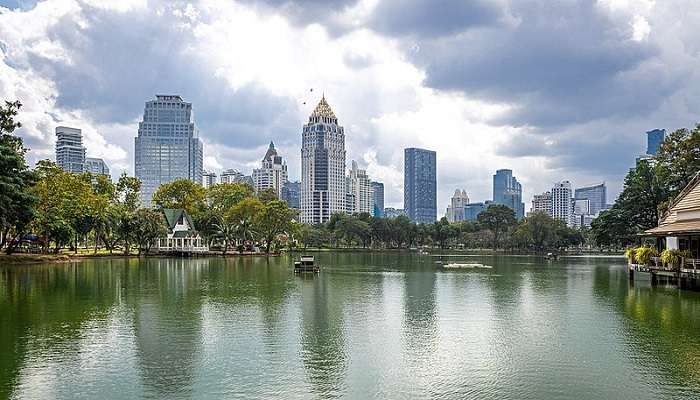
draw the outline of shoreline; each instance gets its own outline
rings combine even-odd
[[[101,253],[95,254],[43,254],[15,253],[8,255],[4,253],[0,255],[0,264],[20,265],[37,264],[56,264],[73,262],[91,259],[134,259],[161,258],[213,258],[256,257],[273,257],[280,256],[282,253],[272,253],[268,254],[262,253],[242,253],[244,254],[230,253],[225,254],[217,253],[208,253],[189,256],[181,256],[166,254],[144,254],[140,255],[134,254],[118,254],[120,253],[108,254]]]

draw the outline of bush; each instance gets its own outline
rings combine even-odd
[[[629,249],[625,250],[624,254],[630,264],[634,264],[636,261],[635,252],[636,254],[636,249],[634,248],[627,248]]]
[[[649,265],[652,258],[658,255],[658,253],[655,248],[647,246],[643,246],[635,249],[635,257],[638,263],[644,265]]]
[[[668,266],[670,265],[675,271],[680,268],[682,264],[684,259],[691,257],[690,251],[686,250],[672,249],[665,249],[661,254],[661,259],[664,264]]]

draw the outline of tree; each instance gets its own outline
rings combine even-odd
[[[221,216],[244,199],[252,197],[254,193],[253,189],[249,185],[241,183],[223,183],[210,186],[206,191],[206,199],[210,209]]]
[[[265,252],[269,254],[271,247],[278,235],[288,232],[296,215],[296,211],[288,207],[285,201],[273,200],[263,205],[254,217],[254,224],[265,243]]]
[[[267,188],[265,189],[260,191],[258,195],[258,198],[261,202],[265,204],[275,200],[279,199],[277,194],[275,190],[271,188]]]
[[[493,238],[492,247],[494,250],[498,248],[498,243],[501,236],[516,224],[516,220],[514,211],[505,205],[496,204],[498,205],[491,205],[477,216],[478,222],[484,227],[492,232]]]
[[[205,189],[200,185],[188,179],[181,179],[168,183],[162,184],[154,194],[152,202],[159,208],[178,208],[185,209],[189,215],[194,217],[204,210],[206,206],[205,197],[206,193]]]
[[[139,198],[142,182],[137,178],[128,176],[125,172],[120,177],[116,186],[116,191],[115,195],[117,203],[123,205],[127,210],[134,211],[139,207]]]
[[[656,174],[652,163],[646,160],[640,160],[634,169],[630,170],[625,179],[623,189],[615,203],[617,207],[625,210],[629,218],[627,222],[636,232],[649,229],[657,225],[659,218],[659,205],[669,199],[669,191],[660,177]]]
[[[548,248],[556,246],[559,241],[558,232],[563,224],[561,221],[555,220],[545,212],[536,212],[523,220],[519,225],[516,231],[516,236],[522,245],[533,248],[537,251],[541,252]]]
[[[20,123],[14,120],[21,106],[20,102],[5,102],[5,106],[0,108],[0,205],[0,249],[10,242],[6,250],[8,254],[12,253],[22,238],[35,215],[34,206],[37,200],[28,190],[37,180],[36,174],[28,169],[25,159],[26,150],[21,139],[11,134],[15,129],[21,127]]]
[[[611,246],[617,248],[622,248],[634,243],[636,239],[635,237],[636,231],[629,223],[630,219],[628,212],[622,209],[617,204],[611,209],[602,211],[599,216],[592,221],[591,226],[591,236],[596,246],[601,247]]]
[[[447,218],[444,217],[437,221],[432,224],[432,237],[435,242],[439,244],[440,248],[443,249],[446,247],[446,241],[456,235],[457,230],[448,222]]]
[[[134,225],[136,243],[139,245],[138,254],[140,256],[142,251],[149,252],[154,242],[160,238],[166,236],[168,231],[163,215],[161,211],[148,208],[140,208],[135,213],[135,227]]]
[[[658,181],[662,183],[667,192],[665,195],[670,199],[678,194],[700,170],[700,124],[697,124],[694,129],[690,130],[684,128],[675,131],[669,134],[664,141],[654,159],[656,163],[655,174],[657,175]]]
[[[309,246],[319,248],[325,245],[329,240],[327,232],[322,225],[302,225],[300,234],[300,238],[304,246],[304,251]]]

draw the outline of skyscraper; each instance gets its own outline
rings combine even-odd
[[[372,215],[375,217],[384,217],[384,184],[379,182],[371,182],[372,200]]]
[[[354,202],[351,206],[350,211],[351,214],[358,213],[367,213],[371,214],[373,210],[372,197],[372,191],[371,182],[367,175],[366,171],[358,168],[357,162],[353,160],[348,174],[347,181],[348,193],[350,193]]]
[[[261,168],[253,170],[252,176],[255,190],[259,192],[266,189],[273,189],[279,198],[281,198],[283,185],[288,181],[287,166],[280,155],[279,157],[272,141],[271,141],[268,149],[261,162]]]
[[[185,102],[179,95],[156,95],[156,99],[146,102],[142,122],[139,123],[138,137],[135,138],[135,173],[142,183],[141,200],[144,205],[149,205],[153,195],[160,185],[180,179],[188,179],[198,184],[202,185],[203,163],[203,148],[198,129],[195,124],[193,115],[192,104]]]
[[[437,203],[436,194],[437,190],[436,173],[436,152],[417,148],[406,148],[404,162],[404,206],[407,216],[413,221],[419,223],[431,223],[435,221],[437,216]]]
[[[573,222],[573,211],[572,194],[571,183],[568,181],[562,181],[555,184],[551,190],[552,218],[557,219],[571,226]]]
[[[86,150],[82,142],[82,133],[80,129],[61,126],[55,128],[55,132],[57,138],[55,147],[56,151],[56,162],[59,168],[67,172],[79,174],[85,171]]]
[[[654,129],[646,132],[647,136],[647,148],[646,155],[656,155],[661,145],[665,138],[666,134],[666,129]]]
[[[448,222],[452,223],[462,221],[465,219],[465,208],[469,203],[469,198],[466,193],[466,191],[457,189],[451,199],[451,204],[447,207],[446,216]]]
[[[310,116],[307,124],[303,125],[302,138],[301,161],[302,166],[301,177],[301,222],[309,224],[325,223],[333,213],[346,213],[346,207],[345,159],[346,159],[344,128],[340,126],[334,112],[323,97]]]
[[[85,157],[85,166],[84,170],[94,175],[102,175],[110,177],[110,171],[107,165],[103,159],[97,158]]]
[[[605,182],[602,183],[575,189],[574,197],[577,199],[587,199],[590,203],[590,207],[589,214],[594,215],[606,208],[606,204],[607,200],[606,195],[606,189]]]
[[[524,217],[524,204],[522,201],[522,186],[512,174],[512,170],[506,169],[499,169],[493,177],[493,203],[498,204],[505,205],[512,209],[515,213],[516,218],[520,219]]]

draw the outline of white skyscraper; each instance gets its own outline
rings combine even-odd
[[[365,170],[359,169],[356,162],[352,161],[352,165],[347,178],[347,185],[348,191],[352,196],[352,200],[354,204],[349,205],[349,213],[353,214],[358,213],[367,213],[371,214],[373,210],[372,189],[371,182]]]
[[[551,206],[552,212],[551,214],[552,218],[560,220],[570,226],[573,224],[573,205],[572,200],[573,194],[570,181],[561,181],[563,182],[556,183],[551,190]]]
[[[217,176],[216,173],[212,172],[204,171],[203,174],[203,186],[206,188],[210,187],[216,184],[216,180]]]
[[[538,195],[534,195],[532,200],[531,213],[542,212],[546,213],[551,216],[552,214],[552,195],[549,191]]]
[[[287,166],[282,157],[278,155],[273,142],[270,142],[269,148],[262,160],[262,167],[258,169],[254,169],[252,177],[255,189],[258,192],[267,189],[273,188],[279,199],[282,195],[282,188],[288,182]]]
[[[319,103],[309,118],[308,123],[303,126],[302,138],[301,161],[302,167],[301,176],[302,180],[301,197],[301,222],[309,224],[325,223],[333,213],[346,213],[346,197],[345,166],[346,158],[344,128],[338,125],[338,120],[323,96]]]
[[[451,199],[451,204],[447,207],[446,217],[448,222],[452,223],[461,221],[465,219],[465,215],[464,212],[465,208],[469,203],[469,198],[466,193],[466,191],[457,189]]]
[[[184,101],[179,95],[157,95],[155,100],[148,101],[145,105],[143,119],[139,124],[138,137],[135,138],[135,176],[142,181],[141,200],[144,205],[148,206],[153,195],[160,185],[180,179],[188,179],[198,184],[202,185],[203,165],[203,147],[193,116],[192,104]]]
[[[86,150],[82,142],[82,133],[80,129],[61,126],[55,128],[56,138],[56,162],[57,166],[67,172],[79,174],[85,171]]]

